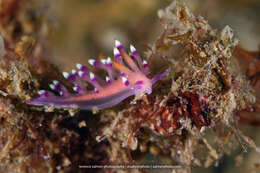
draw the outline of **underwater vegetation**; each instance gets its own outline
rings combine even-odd
[[[233,155],[238,150],[242,149],[242,153],[236,157],[236,164],[242,164],[242,154],[250,149],[259,154],[260,150],[254,140],[243,133],[241,126],[245,125],[259,127],[260,122],[259,113],[259,73],[260,69],[259,52],[252,52],[242,48],[231,27],[227,26],[220,31],[213,29],[205,18],[194,15],[183,1],[174,1],[164,9],[158,10],[161,32],[154,42],[145,45],[145,51],[136,52],[139,47],[130,46],[130,54],[119,41],[115,40],[114,58],[105,58],[101,55],[95,59],[88,59],[89,64],[85,66],[76,63],[77,70],[62,73],[45,57],[52,57],[48,41],[51,32],[49,26],[50,21],[46,10],[38,10],[38,2],[33,0],[25,1],[10,0],[0,4],[1,8],[0,15],[1,20],[0,63],[0,172],[155,172],[159,169],[134,168],[136,169],[116,168],[116,166],[167,165],[172,167],[159,170],[165,172],[188,173],[194,172],[194,168],[204,168],[214,167],[218,168],[225,156]],[[257,171],[260,163],[256,161],[251,171]],[[104,169],[97,166],[111,165],[110,169]],[[83,167],[96,164],[96,169]]]

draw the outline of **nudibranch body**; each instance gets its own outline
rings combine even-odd
[[[45,105],[57,107],[76,107],[87,110],[109,108],[119,103],[126,98],[133,95],[139,96],[146,93],[149,94],[152,92],[152,85],[168,73],[169,69],[163,73],[155,76],[151,79],[148,78],[149,70],[148,64],[144,59],[143,62],[139,54],[131,44],[130,49],[131,53],[129,56],[120,42],[116,40],[115,43],[114,53],[115,61],[112,61],[111,58],[103,59],[99,61],[91,59],[88,61],[91,66],[105,70],[108,74],[104,80],[90,71],[87,67],[80,64],[76,65],[78,71],[72,69],[72,73],[63,72],[63,76],[68,80],[74,84],[73,89],[75,93],[70,93],[64,85],[55,80],[49,87],[55,92],[45,90],[41,90],[37,93],[41,96],[27,103],[27,104],[36,105]],[[83,81],[85,81],[93,86],[94,89],[91,91],[87,90]]]

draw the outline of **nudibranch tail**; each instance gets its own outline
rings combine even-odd
[[[156,83],[157,81],[161,79],[165,76],[170,72],[170,68],[169,67],[166,71],[153,77],[151,80],[152,84]]]
[[[76,107],[87,110],[108,108],[113,106],[130,96],[135,95],[141,95],[146,93],[150,94],[152,91],[152,85],[160,79],[164,77],[169,71],[169,69],[162,73],[150,79],[146,76],[149,74],[149,67],[147,61],[143,60],[140,55],[134,47],[135,46],[130,45],[130,55],[126,53],[125,49],[121,43],[116,40],[115,43],[114,54],[115,62],[109,57],[100,61],[92,59],[88,61],[91,66],[105,70],[107,74],[104,80],[98,76],[88,68],[80,64],[76,64],[77,70],[72,69],[71,73],[65,72],[62,73],[65,79],[73,84],[73,93],[69,92],[67,88],[60,82],[55,80],[49,85],[52,91],[42,90],[38,91],[39,97],[31,101],[28,101],[27,104],[38,105],[44,105],[58,107]],[[85,81],[93,87],[93,90],[86,90]]]

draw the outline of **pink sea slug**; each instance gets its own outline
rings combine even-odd
[[[151,79],[148,78],[149,69],[147,61],[141,59],[140,55],[132,45],[130,47],[131,54],[129,56],[120,42],[116,40],[115,42],[114,55],[115,61],[112,61],[111,58],[103,59],[99,61],[92,59],[88,61],[91,66],[105,70],[107,73],[105,80],[96,75],[86,67],[80,64],[76,65],[78,71],[72,69],[72,73],[63,72],[63,76],[68,80],[74,84],[74,93],[70,93],[64,85],[55,80],[50,86],[53,91],[42,90],[38,91],[39,97],[31,101],[27,102],[27,104],[36,105],[43,105],[58,107],[77,107],[84,110],[101,109],[112,107],[128,97],[134,95],[139,96],[145,94],[152,94],[152,85],[157,81],[162,78],[168,73],[169,69],[161,74],[155,76]],[[83,82],[85,81],[93,86],[93,91],[87,90]]]

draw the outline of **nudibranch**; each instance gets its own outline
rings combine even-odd
[[[116,40],[115,42],[114,55],[115,61],[112,61],[110,57],[98,61],[93,59],[89,59],[89,64],[97,68],[100,68],[106,71],[107,75],[104,79],[96,75],[87,68],[88,67],[76,63],[77,71],[73,69],[71,73],[63,72],[64,78],[70,81],[74,85],[73,89],[74,93],[69,92],[65,86],[61,82],[54,80],[52,84],[49,85],[53,92],[45,90],[38,91],[39,97],[26,103],[32,105],[53,106],[58,108],[65,107],[75,107],[86,110],[109,108],[119,103],[128,97],[133,95],[138,96],[145,94],[151,94],[152,90],[152,85],[157,81],[162,78],[168,73],[169,69],[161,74],[154,76],[151,80],[147,76],[149,73],[149,67],[147,61],[141,59],[140,55],[134,47],[135,46],[130,45],[130,54],[126,53],[125,49],[120,42]],[[93,90],[86,89],[84,81],[93,86]]]

